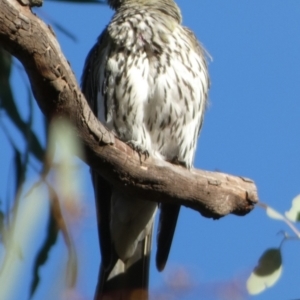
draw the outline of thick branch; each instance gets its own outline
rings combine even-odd
[[[42,111],[49,120],[56,116],[63,116],[72,121],[76,128],[77,132],[85,147],[86,153],[85,161],[113,184],[124,190],[125,192],[146,200],[181,204],[194,209],[208,217],[218,218],[230,213],[244,215],[252,209],[258,198],[255,185],[251,180],[220,173],[197,170],[189,171],[179,166],[151,158],[141,163],[139,156],[129,147],[114,137],[96,118],[90,109],[78,86],[76,79],[68,63],[62,54],[52,30],[33,14],[28,7],[20,6],[16,0],[0,0],[0,45],[21,61],[25,68],[30,80],[33,92]]]

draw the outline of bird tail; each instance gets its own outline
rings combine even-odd
[[[149,277],[150,259],[153,225],[152,221],[151,228],[145,236],[143,240],[139,241],[137,248],[133,256],[125,263],[115,256],[112,267],[107,270],[101,265],[98,283],[96,293],[94,300],[148,300],[148,287]]]
[[[160,203],[160,215],[158,227],[157,242],[156,265],[158,270],[161,271],[164,269],[167,262],[171,247],[175,230],[178,217],[180,210],[180,205],[170,204],[166,204]]]

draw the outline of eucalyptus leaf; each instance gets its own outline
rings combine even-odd
[[[266,250],[260,258],[258,264],[252,273],[247,281],[247,289],[250,294],[255,295],[260,293],[264,291],[268,288],[272,286],[277,282],[281,275],[282,271],[282,259],[280,249],[276,248],[271,248]]]
[[[30,290],[30,298],[33,298],[32,297],[36,291],[40,282],[40,277],[39,273],[40,269],[48,260],[50,251],[51,251],[52,247],[56,244],[59,231],[55,218],[54,218],[51,210],[49,210],[49,217],[48,221],[47,232],[43,243],[35,258],[33,269],[32,273],[33,273],[31,285]]]
[[[294,222],[299,222],[300,220],[300,195],[297,195],[292,201],[292,206],[289,211],[285,212],[285,216],[290,220]]]
[[[269,217],[273,219],[278,220],[284,221],[284,216],[272,208],[268,206],[266,208],[266,212]]]

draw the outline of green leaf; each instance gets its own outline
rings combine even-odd
[[[3,239],[5,228],[5,215],[3,211],[1,209],[0,212],[0,238],[2,241],[3,243]],[[2,203],[1,201],[0,199],[0,203]]]
[[[81,157],[83,157],[83,150],[72,125],[67,119],[59,119],[51,123],[49,138],[48,157],[53,156],[54,166],[54,177],[57,182],[55,189],[59,192],[61,204],[66,207],[73,208],[77,207],[81,192],[81,184],[80,179],[76,170],[77,167],[74,161],[74,155]],[[67,286],[70,288],[76,284],[78,269],[77,255],[75,246],[68,228],[67,223],[63,219],[59,201],[54,201],[55,197],[53,197],[52,205],[58,220],[60,220],[60,228],[64,238],[68,250],[67,277]]]
[[[11,57],[8,53],[0,48],[0,87],[1,109],[5,109],[8,115],[12,120],[18,128],[19,128],[25,125],[21,118],[16,105],[14,99],[12,91],[9,80],[10,76],[11,66],[12,62]]]
[[[1,109],[6,111],[7,115],[10,119],[23,135],[25,141],[28,143],[30,151],[39,161],[42,161],[44,156],[44,150],[39,141],[36,135],[32,130],[31,125],[23,121],[16,104],[12,91],[9,80],[10,70],[9,59],[3,50],[0,49],[0,99]]]
[[[290,220],[294,222],[299,222],[300,220],[300,195],[299,195],[295,197],[292,202],[292,206],[289,211],[285,212],[285,216]]]
[[[44,191],[43,186],[40,185],[35,188],[32,191],[28,196],[22,199],[23,205],[21,210],[19,210],[16,220],[8,229],[6,235],[6,248],[4,260],[1,266],[0,273],[0,282],[4,282],[6,283],[1,285],[0,294],[0,299],[12,299],[11,295],[19,284],[24,280],[21,270],[23,264],[19,262],[24,258],[22,253],[27,253],[32,246],[31,244],[34,239],[34,237],[37,226],[41,220],[41,214],[44,209],[44,202],[41,200],[44,199]]]
[[[22,155],[18,149],[14,147],[14,157],[15,173],[16,179],[15,177],[16,190],[16,194],[17,192],[23,183],[25,178],[26,168],[23,163],[22,160]]]
[[[49,218],[48,222],[47,233],[44,242],[36,256],[35,261],[33,267],[33,276],[30,291],[30,298],[32,298],[38,286],[40,281],[40,277],[39,272],[40,268],[47,262],[51,249],[55,244],[57,240],[59,230],[55,219],[53,216],[52,210],[49,210]]]
[[[260,293],[274,285],[280,277],[282,272],[282,261],[280,249],[272,248],[265,251],[259,260],[259,262],[252,273],[247,281],[247,289],[250,294],[255,295]]]
[[[56,187],[60,192],[60,196],[64,199],[73,199],[74,202],[80,193],[80,187],[81,187],[79,178],[75,171],[76,171],[76,167],[74,163],[74,155],[81,157],[83,157],[83,152],[82,147],[71,124],[68,120],[60,119],[61,120],[56,120],[52,123],[50,128],[49,145],[48,152],[51,158],[51,153],[55,153],[54,157],[55,163],[55,169],[58,183]]]
[[[41,145],[41,144],[36,135],[32,130],[30,130],[28,136],[28,140],[30,143],[30,151],[35,157],[37,159],[41,162],[42,162],[44,158],[45,150]]]
[[[278,220],[284,221],[285,220],[283,215],[278,212],[272,208],[268,206],[266,208],[266,212],[269,217],[273,219]]]
[[[26,142],[28,142],[30,151],[39,161],[42,161],[44,156],[44,150],[39,141],[36,135],[28,125],[28,123],[24,122],[21,117],[11,93],[10,86],[9,88],[8,87],[9,91],[8,93],[3,93],[5,97],[1,97],[1,94],[0,96],[2,100],[2,107],[6,112],[8,116],[22,134]]]
[[[12,63],[12,58],[10,54],[2,48],[0,48],[0,87],[4,88],[3,87],[2,84],[6,84],[8,81],[9,80]],[[2,90],[1,88],[0,90]]]

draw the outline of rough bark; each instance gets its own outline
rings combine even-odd
[[[55,117],[66,117],[73,123],[77,133],[85,148],[85,162],[94,168],[110,182],[126,192],[146,200],[180,204],[196,210],[206,217],[218,218],[231,213],[238,215],[243,215],[251,211],[258,200],[256,186],[252,180],[221,173],[198,170],[187,170],[180,166],[176,166],[169,163],[149,158],[145,161],[141,161],[140,157],[128,146],[117,139],[99,122],[90,109],[80,89],[68,62],[63,55],[53,32],[47,25],[31,12],[29,7],[22,6],[15,0],[0,0],[0,45],[13,55],[18,58],[23,65],[29,77],[34,95],[42,111],[49,120]]]

